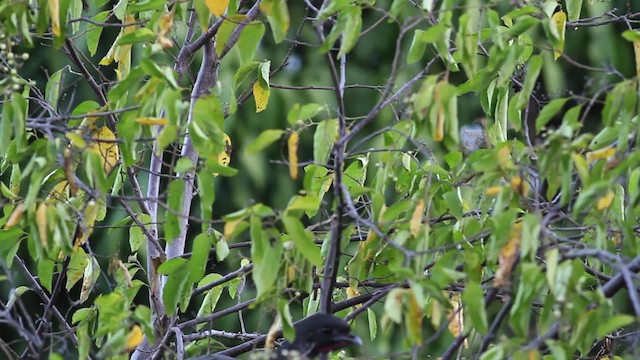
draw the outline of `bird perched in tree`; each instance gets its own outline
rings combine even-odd
[[[250,359],[299,360],[308,360],[316,358],[319,354],[341,349],[351,345],[361,345],[362,341],[358,336],[352,333],[348,323],[342,319],[329,314],[317,313],[297,322],[294,326],[297,335],[292,343],[286,341],[276,350],[269,354],[256,354],[256,356],[251,356]],[[234,358],[223,355],[209,354],[191,360],[233,360]]]

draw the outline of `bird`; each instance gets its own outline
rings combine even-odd
[[[284,341],[280,347],[271,353],[255,354],[249,359],[293,360],[310,360],[315,359],[318,355],[347,347],[351,345],[362,346],[362,340],[356,335],[351,332],[349,325],[346,321],[333,315],[322,313],[316,313],[297,322],[294,326],[296,335],[293,342]],[[192,360],[234,360],[235,358],[219,354],[211,354],[189,359]]]

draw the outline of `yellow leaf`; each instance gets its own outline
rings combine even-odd
[[[98,207],[96,201],[91,200],[87,204],[84,211],[84,215],[82,223],[77,232],[74,243],[74,251],[76,251],[81,245],[85,244],[88,238],[92,232],[97,217],[98,211]]]
[[[166,118],[146,117],[139,117],[134,120],[137,122],[144,125],[167,125],[168,123],[168,119]]]
[[[516,223],[512,227],[508,242],[501,250],[499,257],[499,267],[495,274],[494,287],[501,287],[507,284],[511,275],[518,253],[520,249],[522,229],[522,223]]]
[[[225,148],[223,152],[213,156],[217,157],[218,163],[223,165],[226,166],[230,163],[230,159],[232,152],[233,149],[231,140],[228,134],[224,133],[224,138]],[[218,176],[220,174],[216,173],[213,173],[214,176]]]
[[[103,168],[108,175],[119,161],[119,153],[115,135],[105,126],[98,129],[93,127],[91,134],[92,140],[88,148],[88,150],[100,155],[103,167]]]
[[[448,328],[450,333],[455,337],[457,337],[464,333],[464,317],[462,303],[459,294],[449,293],[449,300],[451,307],[447,311],[447,320],[449,321]],[[466,348],[467,344],[466,338],[464,345]]]
[[[129,334],[127,338],[127,342],[126,347],[127,351],[131,351],[141,344],[143,339],[143,333],[141,327],[138,325],[134,325]]]
[[[431,323],[434,328],[439,328],[441,324],[442,320],[442,316],[444,313],[443,305],[438,301],[434,298],[432,298],[429,305],[430,319]]]
[[[289,265],[287,268],[287,284],[288,284],[292,283],[295,279],[296,270],[294,265]]]
[[[510,169],[514,167],[514,165],[512,159],[511,160],[510,146],[506,145],[500,148],[497,153],[498,163],[501,168],[506,169]]]
[[[41,202],[37,208],[36,213],[36,223],[41,244],[45,247],[49,246],[48,245],[48,241],[47,220],[47,206],[46,202]]]
[[[596,161],[597,160],[603,159],[607,159],[615,154],[615,148],[613,147],[607,147],[587,153],[587,162],[590,164]]]
[[[361,295],[361,294],[357,288],[357,286],[350,285],[346,290],[347,295],[347,299],[351,299]],[[362,306],[362,304],[358,304],[354,307],[358,308]]]
[[[49,193],[46,200],[48,204],[53,204],[58,201],[67,201],[69,197],[69,188],[67,180],[63,180],[56,184],[53,188]]]
[[[296,132],[292,132],[288,139],[288,148],[289,166],[289,170],[290,176],[293,180],[297,179],[298,173],[298,157],[297,153],[299,138],[299,134]]]
[[[53,34],[58,38],[61,34],[60,24],[60,20],[59,13],[60,13],[59,6],[59,1],[57,0],[48,0],[48,5],[50,13],[52,29]]]
[[[225,239],[231,239],[231,235],[232,236],[234,231],[239,224],[243,222],[244,218],[232,220],[225,222],[224,227],[224,231],[223,229]]]
[[[229,2],[229,0],[205,0],[205,3],[209,10],[211,14],[218,16],[222,16],[225,12],[228,6]]]
[[[486,189],[485,190],[485,194],[488,196],[495,196],[499,195],[502,190],[502,186],[492,186]]]
[[[561,55],[564,49],[565,33],[567,17],[565,11],[560,11],[553,14],[552,18],[553,22],[552,26],[555,26],[555,30],[557,35],[558,44],[554,48],[554,60],[558,59]]]
[[[256,106],[256,114],[266,109],[269,99],[270,91],[269,87],[262,84],[261,81],[256,81],[253,86],[253,94]]]
[[[413,212],[409,225],[411,234],[416,237],[420,231],[422,227],[422,221],[424,214],[425,203],[424,199],[419,199]]]
[[[635,55],[636,73],[639,78],[640,76],[640,42],[633,42],[634,49]]]
[[[13,227],[19,223],[23,216],[24,211],[25,207],[23,203],[18,203],[20,204],[16,205],[4,226],[5,229],[9,229]]]
[[[597,210],[600,211],[604,210],[609,208],[614,198],[614,193],[613,191],[609,191],[605,196],[599,198],[597,202]]]
[[[522,180],[523,179],[519,176],[515,176],[511,181],[511,188],[518,194],[522,196],[524,196],[528,193],[529,189],[528,184],[527,182]]]

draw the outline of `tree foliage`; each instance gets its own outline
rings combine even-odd
[[[50,358],[179,358],[217,352],[235,356],[265,345],[273,348],[275,323],[292,339],[294,319],[316,312],[335,313],[356,323],[356,331],[372,343],[358,350],[359,355],[404,358],[550,358],[637,357],[639,348],[640,192],[639,110],[640,32],[634,29],[640,17],[630,2],[557,1],[401,0],[317,1],[255,0],[134,1],[12,0],[0,4],[1,117],[0,136],[0,235],[2,352],[10,358],[48,354]]]

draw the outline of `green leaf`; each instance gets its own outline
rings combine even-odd
[[[190,271],[190,281],[194,283],[200,281],[204,276],[211,246],[212,240],[211,236],[204,233],[200,233],[195,238],[193,242],[192,253],[189,263]]]
[[[275,42],[280,43],[285,37],[289,28],[290,24],[289,12],[287,6],[287,0],[264,0],[259,4],[261,12],[266,15],[270,25]]]
[[[345,22],[344,31],[342,34],[342,39],[337,57],[340,58],[349,52],[355,45],[360,35],[362,24],[362,10],[360,5],[354,5],[341,13],[340,18],[345,17]]]
[[[140,227],[135,225],[129,227],[129,241],[130,247],[132,252],[137,252],[141,245],[146,241],[146,237]],[[150,223],[151,219],[149,215],[145,214],[142,214],[138,216],[139,221],[145,226]]]
[[[435,43],[439,41],[447,35],[448,28],[441,24],[437,24],[430,27],[426,30],[422,32],[422,36],[421,40],[425,43]]]
[[[241,64],[249,64],[253,59],[257,49],[265,33],[265,28],[262,22],[258,21],[253,21],[244,28],[237,42],[237,48],[240,55]]]
[[[317,210],[320,204],[320,199],[317,197],[312,195],[302,196],[298,195],[294,195],[291,199],[285,211],[287,212],[296,211],[312,211]]]
[[[251,80],[254,78],[256,71],[260,65],[260,62],[252,61],[239,68],[234,75],[234,90],[237,90],[238,86],[244,82],[250,79]]]
[[[411,64],[421,59],[423,55],[426,48],[426,44],[424,40],[423,41],[425,31],[416,28],[409,50],[407,58],[407,64]]]
[[[166,222],[164,227],[165,233],[165,238],[168,244],[171,244],[180,234],[180,227],[181,219],[184,215],[182,214],[183,208],[183,200],[185,184],[182,178],[175,179],[169,184],[167,193],[168,203],[168,208],[166,214]]]
[[[83,278],[85,269],[90,261],[89,256],[85,253],[84,249],[80,247],[72,255],[67,268],[67,279],[66,283],[65,288],[68,291],[81,279]]]
[[[195,148],[202,157],[209,158],[211,155],[220,153],[224,148],[224,134],[222,130],[224,117],[221,100],[216,96],[212,94],[207,96],[201,97],[197,100],[194,106],[192,120],[189,124],[189,131]]]
[[[540,22],[540,20],[536,18],[532,17],[524,17],[517,21],[514,26],[510,27],[506,33],[507,38],[515,38],[519,36]]]
[[[175,77],[174,72],[171,68],[166,66],[160,67],[153,61],[147,58],[141,60],[140,64],[145,73],[164,80],[169,84],[175,89],[179,88],[178,84]]]
[[[553,100],[543,107],[540,113],[536,119],[535,127],[538,134],[550,120],[561,110],[564,105],[568,100],[568,98],[560,98]]]
[[[181,303],[184,297],[185,289],[191,292],[190,286],[188,285],[191,278],[189,272],[189,262],[187,259],[179,258],[173,258],[166,261],[158,267],[158,274],[167,276],[166,284],[163,290],[163,301],[167,315],[171,316],[176,313],[179,303]]]
[[[207,291],[205,297],[202,302],[198,311],[197,317],[202,317],[211,314],[215,310],[225,286],[221,285],[214,287]],[[198,284],[198,288],[208,284],[218,280],[223,277],[219,274],[214,274],[209,274],[202,279]]]
[[[308,120],[316,116],[324,107],[323,105],[312,103],[306,104],[302,106],[297,102],[291,109],[288,114],[287,119],[288,123],[292,124],[292,125],[299,121],[303,121]]]
[[[384,306],[385,315],[389,317],[389,319],[398,324],[402,323],[402,317],[403,301],[405,289],[399,289],[397,288],[390,291],[386,298]]]
[[[622,33],[622,37],[626,40],[632,42],[640,42],[640,31],[628,30],[627,30]]]
[[[331,152],[338,133],[338,119],[329,119],[320,122],[317,126],[314,136],[314,162],[321,164],[325,163],[328,159]]]
[[[52,280],[55,263],[54,261],[46,257],[44,257],[39,260],[37,264],[37,268],[38,280],[43,287],[50,292],[52,291]]]
[[[369,332],[371,341],[372,341],[376,338],[377,334],[377,321],[375,312],[370,308],[367,308],[367,315]]]
[[[285,132],[284,130],[276,129],[269,129],[260,133],[260,135],[247,147],[246,151],[248,155],[252,155],[262,150],[276,141],[280,139]]]
[[[254,265],[254,270],[251,274],[257,290],[257,298],[260,299],[272,291],[280,270],[280,260],[283,254],[283,248],[281,240],[277,237],[272,238],[269,236],[275,234],[267,234],[262,228],[262,222],[259,216],[252,215],[250,221],[251,247],[251,255]]]
[[[525,79],[522,90],[520,91],[517,106],[519,109],[523,109],[529,103],[529,99],[537,82],[538,77],[542,68],[543,62],[542,56],[535,55],[530,58]]]
[[[631,324],[637,321],[637,318],[631,315],[621,314],[617,314],[607,318],[600,322],[599,322],[597,330],[597,337],[600,338],[604,337],[619,329]]]
[[[575,21],[579,20],[581,12],[583,0],[565,0],[566,7],[568,15],[568,19],[571,21]]]
[[[150,42],[155,41],[156,35],[153,31],[147,28],[141,28],[120,37],[119,38],[115,45],[118,46],[142,42]]]
[[[135,3],[129,4],[127,8],[128,12],[135,13],[147,11],[160,9],[167,3],[163,0],[143,0]]]
[[[53,109],[57,109],[60,94],[61,78],[63,72],[67,68],[63,68],[55,72],[48,80],[46,84],[45,91],[45,100]]]
[[[469,315],[474,326],[477,331],[482,334],[486,334],[488,330],[488,324],[486,310],[484,300],[484,295],[479,283],[468,279],[465,285],[465,290],[463,294],[463,301],[465,305],[465,313]]]
[[[287,300],[283,299],[278,299],[277,306],[278,314],[280,317],[282,325],[282,330],[284,338],[289,342],[293,342],[296,336],[289,307]]]
[[[282,220],[291,238],[294,242],[298,251],[312,264],[319,267],[322,263],[322,259],[319,248],[318,248],[313,240],[313,235],[310,231],[306,230],[300,221],[296,218],[289,215],[284,215]]]

